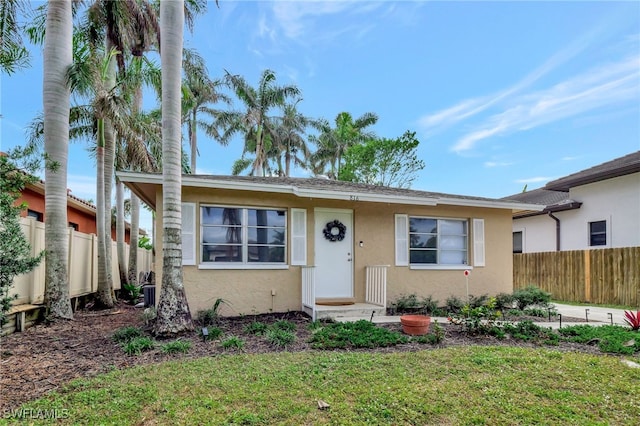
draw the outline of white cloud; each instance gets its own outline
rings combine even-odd
[[[561,158],[562,161],[572,161],[576,160],[580,158],[580,156],[566,156]]]
[[[502,162],[490,161],[486,161],[484,164],[484,166],[488,168],[501,167],[505,167],[513,165],[515,163],[509,162]]]
[[[554,179],[553,177],[531,177],[533,178],[518,179],[514,182],[519,183],[535,183],[546,182],[550,181]]]

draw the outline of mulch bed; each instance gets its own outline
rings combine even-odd
[[[223,350],[218,342],[205,342],[194,333],[181,338],[191,340],[192,346],[187,354],[173,355],[163,353],[160,348],[135,356],[129,356],[111,338],[112,333],[119,328],[131,325],[144,327],[140,309],[121,303],[114,309],[107,311],[77,311],[73,321],[65,321],[49,325],[41,324],[28,329],[23,333],[16,333],[0,338],[0,411],[17,408],[20,404],[40,397],[74,379],[93,376],[113,370],[161,362],[174,359],[190,359],[236,352]],[[284,318],[296,324],[296,341],[285,350],[291,352],[312,351],[308,341],[311,334],[307,326],[310,322],[310,318],[300,312],[281,313],[220,319],[218,325],[227,337],[234,335],[242,338],[245,342],[243,353],[265,353],[283,351],[270,346],[263,337],[244,333],[245,326],[254,321],[271,323]],[[460,327],[449,324],[441,324],[445,331],[445,340],[440,346],[433,346],[426,344],[410,343],[387,348],[369,349],[365,351],[388,352],[430,350],[440,347],[464,345],[501,345],[536,346],[509,339],[500,340],[489,337],[474,337],[460,332]],[[597,347],[563,342],[552,348],[564,351],[579,351],[593,353],[600,353]],[[386,328],[401,331],[401,324],[383,324]]]

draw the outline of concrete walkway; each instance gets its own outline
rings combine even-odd
[[[624,310],[594,306],[576,306],[554,303],[555,309],[563,316],[562,327],[577,325],[590,325],[597,326],[613,324],[622,325],[627,325],[624,321]],[[400,323],[400,316],[373,315],[372,322],[377,324],[386,323]],[[535,324],[540,326],[555,329],[560,327],[559,317],[555,322],[540,322]],[[349,322],[363,319],[370,320],[370,317],[357,317],[338,317],[335,321],[342,322]],[[444,317],[432,317],[432,321],[436,321],[441,324],[448,324],[448,319]],[[568,322],[563,318],[575,318],[588,319],[588,322]]]

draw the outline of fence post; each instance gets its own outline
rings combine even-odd
[[[590,254],[590,250],[584,250],[584,257],[585,289],[585,302],[591,302],[591,275]]]

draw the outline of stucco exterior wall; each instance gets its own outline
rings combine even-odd
[[[561,251],[606,248],[614,248],[640,246],[640,173],[628,175],[576,187],[570,189],[569,198],[583,204],[579,209],[558,212],[554,214],[560,221],[560,247]],[[542,215],[513,220],[513,232],[523,231],[523,253],[556,251],[556,222],[546,215]],[[589,247],[589,222],[607,220],[607,244],[602,246]]]
[[[353,232],[354,294],[356,301],[365,301],[365,266],[370,265],[388,265],[388,301],[393,301],[400,295],[414,293],[421,297],[432,296],[442,302],[451,295],[465,297],[466,291],[463,270],[413,270],[408,267],[395,267],[395,230],[394,213],[445,218],[483,218],[485,222],[485,242],[486,266],[473,268],[469,281],[469,293],[477,295],[512,291],[511,211],[502,209],[455,207],[428,207],[334,200],[303,199],[291,195],[240,191],[185,188],[182,201],[198,203],[196,241],[200,240],[199,204],[234,205],[248,207],[301,208],[307,210],[307,265],[314,265],[314,237],[322,238],[321,233],[314,229],[314,208],[352,209],[354,226],[346,232]],[[192,314],[211,307],[218,298],[222,298],[230,304],[221,308],[221,315],[232,315],[273,312],[297,311],[301,309],[301,267],[296,266],[275,270],[248,270],[200,269],[197,265],[183,267],[185,289]],[[156,268],[158,287],[162,281],[162,195],[160,189],[157,194],[157,224],[155,232],[157,245]],[[290,263],[291,231],[291,214],[287,212],[287,258]],[[473,259],[472,242],[469,238],[469,259]]]

